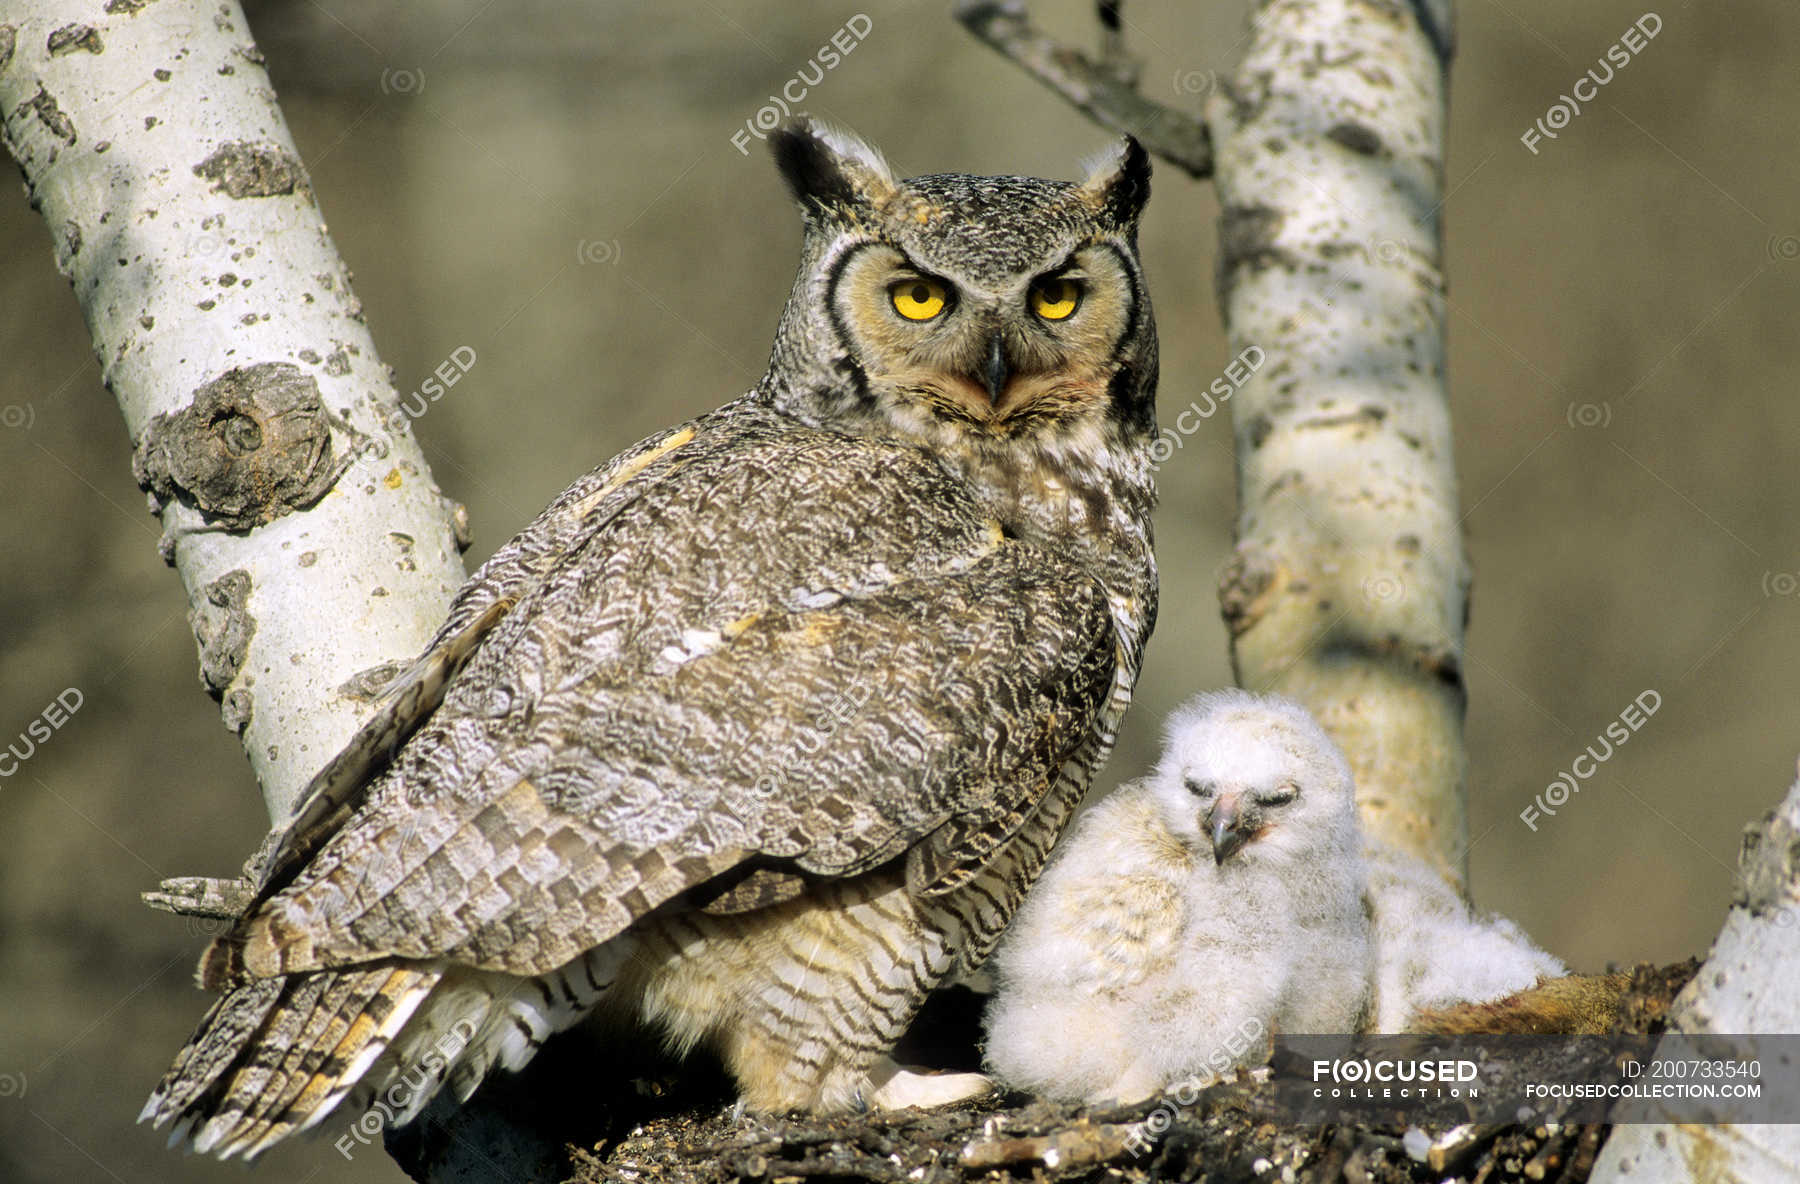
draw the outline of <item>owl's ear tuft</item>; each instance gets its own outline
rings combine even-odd
[[[777,164],[795,200],[809,217],[822,208],[865,206],[880,207],[898,190],[898,184],[880,153],[852,134],[821,126],[803,118],[791,121],[769,136]]]
[[[1136,139],[1129,136],[1090,165],[1087,177],[1076,191],[1096,212],[1119,229],[1127,229],[1135,225],[1149,196],[1151,167],[1148,155]]]

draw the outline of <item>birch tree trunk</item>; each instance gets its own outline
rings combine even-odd
[[[1265,0],[1257,9],[1243,61],[1207,102],[1221,212],[1218,277],[1233,358],[1262,362],[1230,399],[1238,462],[1238,546],[1221,579],[1220,602],[1231,633],[1234,670],[1241,686],[1289,694],[1307,705],[1343,746],[1354,770],[1366,830],[1430,861],[1459,885],[1465,881],[1466,849],[1463,652],[1469,572],[1462,544],[1445,369],[1445,306],[1440,211],[1444,191],[1448,10],[1431,23],[1414,6],[1392,0]]]
[[[1796,923],[1800,923],[1800,784],[1797,780],[1776,812],[1747,830],[1740,858],[1737,892],[1725,924],[1706,962],[1672,1007],[1669,1026],[1676,1032],[1701,1034],[1800,1033],[1800,943],[1795,940]],[[1591,1179],[1595,1184],[1637,1184],[1644,1181],[1735,1181],[1741,1184],[1786,1184],[1800,1178],[1800,1125],[1709,1125],[1671,1120],[1661,1125],[1619,1125],[1602,1151]],[[1792,1066],[1777,1076],[1792,1080]]]
[[[57,263],[81,305],[102,370],[135,445],[134,470],[163,526],[161,553],[179,572],[189,598],[202,680],[245,749],[273,824],[285,822],[302,787],[356,730],[376,678],[356,676],[414,656],[429,640],[463,578],[458,535],[461,510],[440,495],[382,366],[237,0],[86,3],[0,1],[0,99],[5,142],[51,232]]]

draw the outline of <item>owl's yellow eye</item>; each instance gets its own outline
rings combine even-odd
[[[1066,278],[1055,278],[1040,281],[1032,286],[1029,297],[1030,307],[1035,314],[1046,320],[1057,321],[1065,319],[1074,313],[1080,302],[1082,293],[1080,285],[1076,281]]]
[[[905,279],[892,284],[889,289],[890,298],[895,309],[903,318],[915,321],[925,321],[937,317],[946,307],[948,295],[945,285],[938,281],[921,277]]]

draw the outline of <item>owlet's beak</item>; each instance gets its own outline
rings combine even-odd
[[[1207,825],[1216,865],[1222,864],[1248,841],[1254,827],[1248,824],[1242,809],[1241,795],[1227,794],[1220,797],[1207,817]]]

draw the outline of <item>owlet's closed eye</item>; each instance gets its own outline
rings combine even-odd
[[[1291,783],[1283,783],[1273,789],[1256,794],[1256,799],[1259,804],[1266,806],[1278,806],[1288,804],[1296,799],[1299,791],[1297,786]]]
[[[936,280],[922,277],[912,277],[894,281],[888,289],[891,302],[896,312],[905,319],[912,321],[928,321],[940,315],[950,303],[950,293],[946,284]]]

